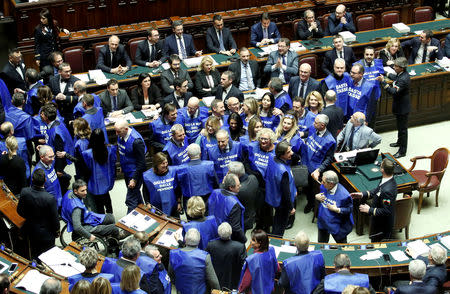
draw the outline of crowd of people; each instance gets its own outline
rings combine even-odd
[[[239,49],[220,15],[213,16],[213,26],[207,30],[207,52],[232,56],[237,52],[240,58],[220,74],[211,56],[203,56],[194,80],[180,65],[185,58],[202,55],[204,51],[196,49],[191,35],[183,33],[183,22],[173,21],[173,34],[160,41],[158,29],[149,29],[147,38],[137,48],[135,59],[137,65],[154,68],[167,61],[170,67],[162,72],[159,84],[147,73],[141,73],[132,91],[120,88],[117,79],[108,80],[105,91],[98,95],[89,93],[86,83],[76,78],[58,50],[58,27],[48,10],[44,10],[35,31],[36,61],[41,71],[24,66],[19,49],[10,50],[8,62],[0,75],[1,110],[0,115],[0,175],[19,200],[17,212],[26,219],[24,230],[30,241],[31,259],[54,246],[60,231],[59,216],[67,223],[67,231],[92,241],[99,237],[125,238],[127,234],[116,227],[110,193],[116,181],[116,161],[119,160],[127,189],[125,204],[129,213],[140,204],[149,204],[174,218],[186,213],[179,249],[171,251],[168,272],[162,265],[160,252],[141,236],[129,237],[123,244],[122,257],[117,260],[107,259],[100,275],[92,268],[96,253],[86,248],[80,258],[87,271],[70,280],[74,293],[87,293],[85,289],[110,286],[114,293],[141,293],[140,287],[147,293],[170,293],[170,282],[182,293],[204,293],[206,289],[237,289],[241,292],[270,293],[274,286],[275,275],[281,271],[280,285],[289,293],[331,293],[344,291],[345,281],[372,290],[366,275],[351,274],[349,258],[342,254],[335,257],[336,274],[325,276],[321,252],[307,252],[309,238],[302,232],[296,236],[298,255],[285,261],[281,270],[266,233],[281,237],[294,223],[298,199],[303,191],[308,201],[302,212],[309,213],[317,206],[318,242],[328,242],[331,235],[336,243],[346,243],[353,226],[353,198],[361,198],[358,210],[372,217],[370,237],[373,242],[391,238],[397,189],[392,160],[384,159],[380,167],[382,179],[374,190],[350,194],[339,182],[337,174],[329,169],[335,153],[377,146],[382,139],[373,129],[376,119],[377,102],[383,87],[393,98],[392,111],[396,118],[399,139],[389,145],[400,148],[394,157],[404,157],[407,151],[410,77],[406,69],[409,64],[432,61],[450,53],[443,51],[429,30],[425,30],[417,37],[401,43],[392,37],[376,59],[374,47],[365,47],[363,59],[357,60],[351,47],[345,47],[340,31],[356,32],[351,14],[345,11],[345,5],[338,5],[328,20],[328,27],[323,30],[310,9],[305,12],[296,32],[300,39],[333,35],[333,49],[326,53],[322,68],[326,76],[321,82],[311,77],[311,66],[305,62],[299,65],[297,53],[290,49],[290,40],[282,36],[266,12],[251,29],[251,47],[277,43],[278,49],[270,53],[266,65],[260,69],[245,46]],[[97,69],[122,76],[131,68],[132,62],[118,36],[111,36],[99,53]],[[129,125],[122,115],[144,109],[156,110],[161,113],[151,119],[146,137]],[[117,144],[110,146],[105,123],[105,117],[113,117]],[[269,88],[259,101],[254,97],[244,98],[243,92],[265,86]],[[411,263],[411,277],[420,281],[423,264]],[[245,257],[246,231],[251,230],[253,254]],[[214,96],[209,109],[201,104],[201,98]],[[73,162],[75,166],[74,180],[65,170]],[[391,66],[396,73],[385,74],[383,66]],[[308,274],[302,264],[315,264]],[[409,62],[401,49],[410,48]],[[352,293],[367,293],[359,287]],[[152,167],[146,166],[150,156]],[[395,82],[387,84],[386,77]]]

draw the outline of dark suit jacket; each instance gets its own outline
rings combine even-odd
[[[388,74],[388,78],[394,81],[394,83],[398,88],[398,90],[392,86],[387,88],[386,91],[393,96],[392,110],[393,114],[408,114],[410,111],[410,97],[409,93],[410,83],[410,77],[408,72],[404,71],[398,75],[392,74]],[[383,87],[387,84],[384,82],[381,83]]]
[[[285,73],[289,74],[289,78],[298,75],[298,57],[297,53],[290,50],[286,53],[286,69]],[[266,73],[270,73],[271,78],[272,77],[279,77],[280,72],[279,68],[272,70],[272,66],[277,63],[279,57],[280,59],[281,57],[278,51],[278,50],[270,53],[266,64],[264,68],[264,72]],[[289,83],[289,80],[285,81]]]
[[[426,273],[422,280],[427,285],[435,287],[438,289],[441,289],[443,284],[447,279],[447,275],[446,268],[445,264],[441,265],[435,265],[427,266]],[[423,260],[427,258],[421,258]]]
[[[74,83],[79,80],[78,78],[72,75],[70,77],[66,85],[65,89],[61,89],[60,86],[60,81],[61,77],[59,73],[58,75],[52,76],[50,78],[48,86],[49,86],[51,90],[53,95],[57,95],[57,94],[61,93],[65,95],[74,96],[73,87]]]
[[[167,37],[166,38],[164,42],[164,55],[168,57],[172,54],[176,54],[181,56],[181,54],[179,54],[178,49],[177,40],[175,34],[172,34]],[[196,51],[197,51],[194,44],[193,40],[192,35],[188,34],[183,34],[182,36],[184,40],[184,43],[187,56],[194,56]]]
[[[449,33],[446,37],[444,45],[445,56],[450,58],[450,35]]]
[[[208,27],[206,34],[206,46],[208,53],[219,53],[220,49],[220,46],[218,38],[215,27],[213,26],[209,28]],[[237,46],[235,41],[232,36],[231,32],[229,28],[224,27],[222,30],[222,37],[225,50],[237,49]]]
[[[126,91],[120,88],[117,97],[117,106],[118,110],[123,110],[125,114],[134,110],[133,105]],[[101,101],[101,106],[103,110],[103,114],[105,118],[106,117],[108,113],[112,112],[112,108],[111,97],[108,91],[109,90],[106,90],[98,95]]]
[[[335,48],[325,53],[324,61],[323,61],[322,65],[322,69],[326,75],[331,75],[334,71],[334,63],[337,58],[338,58],[337,53]],[[349,72],[353,64],[357,61],[352,49],[352,48],[344,46],[343,48],[344,52],[344,57],[346,65],[346,72]]]
[[[151,59],[148,42],[148,40],[144,40],[138,44],[135,56],[135,63],[138,65],[142,66],[146,66],[146,62],[151,62],[157,60],[161,62],[162,63],[166,61],[167,57],[163,54],[164,52],[164,43],[162,40],[158,41],[155,45],[156,54],[155,55],[155,59]]]
[[[249,66],[252,74],[253,82],[256,88],[260,86],[261,79],[258,62],[254,60],[249,60],[248,63]],[[234,85],[239,88],[239,86],[241,79],[241,61],[239,60],[229,65],[229,70],[233,72],[235,75],[235,79],[233,82]]]
[[[395,202],[397,194],[397,184],[394,177],[381,185],[379,185],[374,189],[370,191],[370,197],[374,198],[368,214],[372,217],[370,234],[377,237],[378,240],[386,239],[390,239],[395,216]],[[364,191],[362,201],[364,203],[368,199],[369,195],[368,191]],[[376,208],[375,215],[373,213]]]
[[[195,88],[197,96],[200,98],[208,96],[213,96],[216,94],[218,86],[220,85],[220,80],[221,76],[218,70],[214,70],[210,73],[212,77],[214,83],[214,87],[209,91],[202,90],[205,89],[211,88],[207,81],[205,72],[202,70],[196,73],[195,78]]]
[[[391,60],[390,58],[390,54],[385,51],[385,49],[381,50],[380,49],[379,57],[383,62],[383,66],[387,66],[387,61]],[[392,57],[392,61],[393,61],[399,57],[405,57],[404,53],[401,47],[399,47],[399,49]]]
[[[341,24],[340,19],[337,19],[335,13],[332,13],[328,18],[328,30],[327,34],[331,35],[335,35],[342,31],[351,31],[349,32],[354,33],[357,31],[353,22],[352,15],[348,12],[346,12],[345,15],[347,22],[345,25]]]
[[[311,38],[322,38],[324,35],[321,24],[318,20],[315,21],[317,25],[317,31],[315,30],[311,31],[308,29],[309,27],[306,21],[306,20],[303,19],[298,22],[297,31],[297,37],[301,40],[305,40]]]
[[[290,83],[289,81],[288,93],[291,98],[292,99],[298,96],[299,90],[301,86],[301,81],[299,76],[296,76],[291,78]],[[311,77],[310,77],[306,86],[306,88],[305,93],[303,98],[307,99],[306,98],[309,93],[313,91],[320,91],[320,82]]]
[[[157,85],[155,83],[151,83],[151,84],[148,90],[149,103],[152,104],[160,103],[161,104],[162,97],[161,92]],[[130,97],[131,101],[133,105],[134,109],[138,111],[142,109],[142,105],[144,105],[144,97],[143,95],[139,95],[138,91],[138,87],[135,87],[135,88],[131,90]]]
[[[425,294],[433,294],[437,293],[437,289],[435,287],[424,284],[426,283],[420,282],[414,282],[410,285],[402,285],[397,288],[395,292],[395,294],[418,294],[416,293]]]
[[[411,50],[410,55],[408,60],[410,65],[415,63],[415,59],[419,50],[421,46],[421,42],[419,37],[415,37],[415,38],[401,42],[401,45],[403,49],[408,48]],[[433,51],[433,52],[429,53],[429,61],[431,62],[436,60],[437,59],[442,59],[443,55],[443,53],[441,47],[440,41],[435,38],[431,38],[430,46],[435,46],[439,49]]]
[[[239,90],[236,86],[232,85],[224,100],[223,101],[226,106],[227,104],[227,100],[231,97],[236,97],[241,102],[243,102],[244,98],[243,92]],[[222,100],[223,88],[222,86],[218,86],[218,88],[216,94],[216,99]]]
[[[181,108],[178,102],[175,98],[174,93],[176,92],[172,92],[172,93],[165,97],[161,106],[161,107],[165,107],[163,106],[168,103],[173,104],[174,104],[177,109],[179,109]],[[184,96],[184,106],[187,106],[188,100],[194,95],[190,92],[187,92]]]
[[[161,86],[163,93],[163,94],[167,95],[173,92],[175,90],[169,87],[174,84],[173,83],[175,78],[171,70],[167,69],[168,70],[164,70],[161,74]],[[180,78],[185,79],[188,81],[188,89],[191,91],[193,88],[193,83],[188,72],[185,70],[180,68],[178,73]]]
[[[127,53],[124,46],[121,43],[116,50],[116,56],[111,63],[111,53],[108,44],[102,47],[99,52],[97,64],[97,68],[105,72],[111,72],[111,68],[116,68],[120,64],[127,67],[131,68],[132,62]]]
[[[326,107],[322,110],[321,114],[325,114],[329,117],[329,122],[327,126],[327,131],[328,129],[336,140],[337,133],[339,129],[340,131],[343,127],[343,119],[344,117],[343,110],[339,107],[335,105],[331,105]]]
[[[211,256],[212,263],[221,287],[225,287],[229,289],[237,289],[239,283],[241,270],[246,257],[245,245],[239,242],[231,240],[223,241],[225,240],[213,240],[208,243],[206,250]]]
[[[25,72],[26,70],[25,65],[22,61],[19,66],[23,75],[23,79],[17,71],[15,67],[8,61],[5,65],[2,71],[1,76],[8,88],[8,90],[12,95],[14,92],[14,88],[19,88],[25,91],[27,90],[27,85],[25,81]]]
[[[260,42],[263,38],[263,32],[261,22],[259,22],[251,26],[251,38],[250,45],[252,46],[256,46],[256,43]],[[268,29],[268,35],[269,39],[273,39],[275,43],[279,43],[278,42],[281,37],[281,36],[275,23],[274,22],[270,22]]]

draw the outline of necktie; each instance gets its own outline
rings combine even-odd
[[[351,134],[348,141],[347,145],[347,149],[350,150],[352,150],[353,144],[353,140],[355,131],[355,127],[353,125],[351,129]]]
[[[116,67],[116,52],[112,52],[111,57],[111,67]]]
[[[339,58],[343,58],[343,56],[342,51],[339,51]]]
[[[246,74],[248,90],[253,90],[255,88],[254,85],[251,75],[250,70],[248,64],[244,64],[244,66]]]
[[[286,73],[286,71],[283,71],[284,77],[284,81],[286,84],[289,80],[289,75],[290,74]],[[285,54],[282,58],[282,64],[284,65],[288,64],[286,62],[286,56]]]
[[[429,45],[425,44],[424,43],[423,54],[422,59],[422,63],[425,63],[426,62],[427,50],[427,46]]]
[[[371,61],[370,63],[367,64],[367,67],[371,67],[372,65]]]
[[[181,52],[181,55],[182,59],[186,59],[187,58],[187,54],[181,38],[178,38],[180,48]]]
[[[117,96],[113,96],[113,111],[116,111],[117,109]]]
[[[305,84],[305,82],[301,82],[301,85],[298,96],[302,98],[304,98]]]
[[[226,51],[224,45],[223,41],[222,30],[219,30],[218,33],[219,39],[219,43],[220,51]]]
[[[152,61],[156,60],[156,57],[155,46],[153,43],[151,46],[152,53],[151,51],[151,57],[150,61]]]
[[[263,31],[263,39],[268,39],[268,35],[267,28],[264,28]]]

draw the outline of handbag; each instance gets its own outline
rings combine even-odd
[[[291,166],[291,168],[294,180],[296,187],[304,187],[308,186],[308,176],[309,174],[308,169],[306,165],[300,164],[302,165],[299,165]]]

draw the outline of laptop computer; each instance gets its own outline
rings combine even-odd
[[[370,149],[372,150],[362,151],[357,153],[355,157],[350,159],[349,161],[353,164],[357,166],[360,165],[362,165],[374,163],[378,156],[379,150],[380,149]]]

